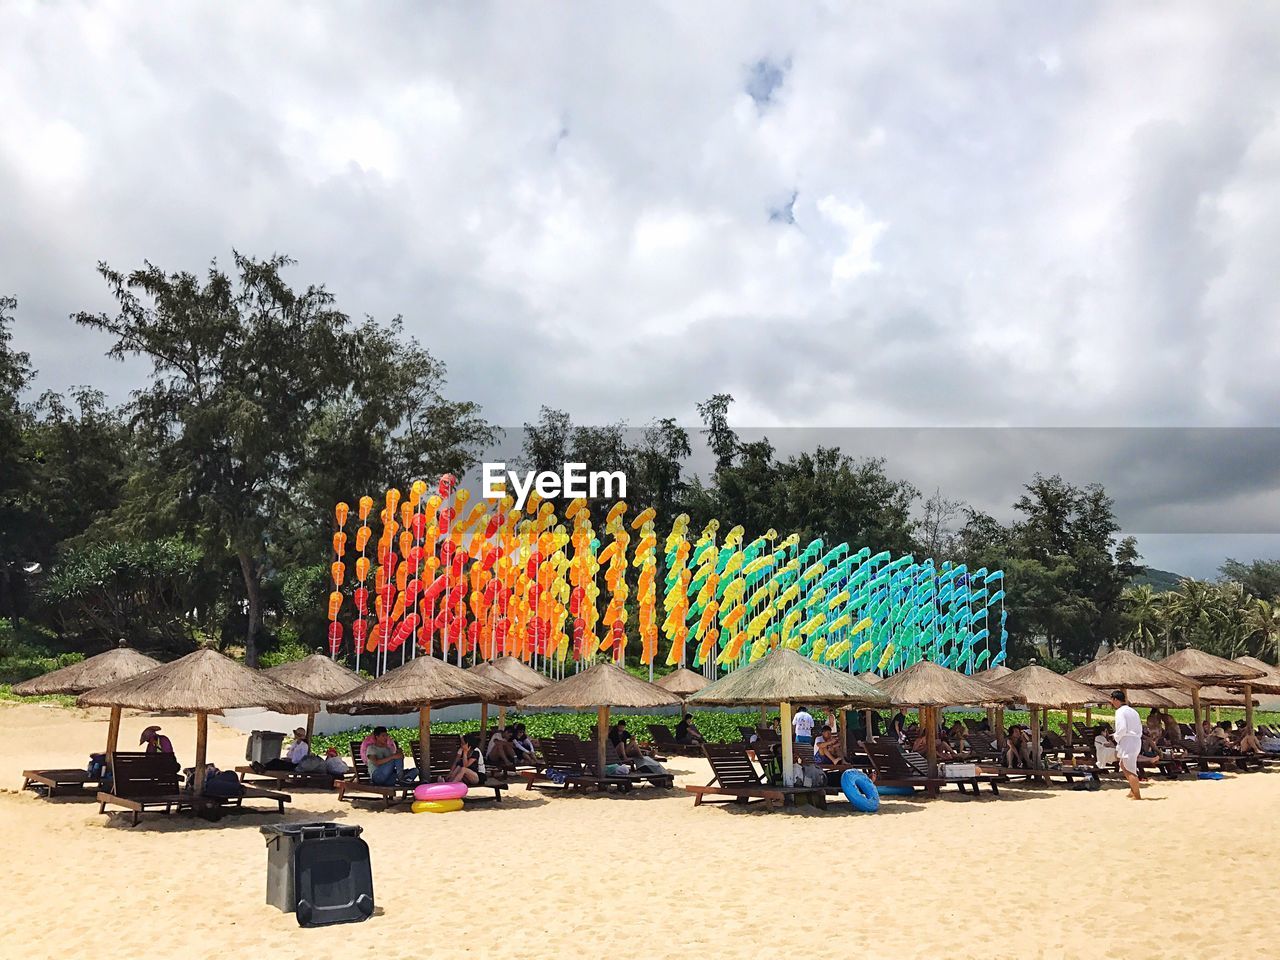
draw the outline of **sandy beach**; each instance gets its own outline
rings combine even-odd
[[[0,815],[12,846],[5,881],[8,898],[38,909],[6,909],[0,928],[6,956],[77,956],[103,949],[123,957],[261,956],[279,960],[347,960],[354,950],[390,960],[431,955],[550,957],[604,953],[621,958],[694,956],[751,957],[784,951],[811,957],[1206,957],[1268,950],[1280,936],[1280,922],[1264,904],[1280,890],[1274,864],[1280,772],[1229,775],[1221,782],[1152,781],[1146,803],[1130,803],[1115,783],[1098,793],[1012,786],[976,802],[949,791],[936,801],[887,799],[877,815],[855,815],[835,802],[827,813],[695,808],[687,793],[638,790],[624,797],[546,795],[516,786],[503,803],[474,803],[458,814],[431,816],[338,803],[333,794],[296,791],[288,820],[334,819],[361,824],[371,849],[378,914],[365,924],[306,930],[264,902],[265,852],[259,826],[279,820],[277,813],[226,817],[219,823],[153,814],[131,828],[125,815],[100,816],[88,799],[45,800],[18,791],[21,770],[33,766],[78,766],[104,742],[106,713],[34,704],[0,704]],[[190,717],[125,716],[120,742],[132,744],[147,723],[161,722],[184,763],[193,756],[195,729]],[[210,726],[210,760],[228,769],[243,759],[244,737],[214,722]],[[703,762],[672,758],[678,783],[708,780]],[[1198,891],[1221,906],[1216,919],[1175,893]],[[1142,905],[1115,899],[1117,888],[1142,891]]]

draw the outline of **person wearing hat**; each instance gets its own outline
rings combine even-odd
[[[294,771],[312,752],[305,727],[297,727],[293,732],[293,740],[287,752],[285,757],[273,759],[261,765],[262,769],[256,772],[272,770],[283,771]]]
[[[146,744],[145,753],[149,754],[156,753],[164,753],[173,754],[174,750],[170,738],[160,733],[161,728],[157,725],[151,725],[143,730],[140,737],[139,745]]]
[[[1110,702],[1115,711],[1115,730],[1113,735],[1116,745],[1116,751],[1121,773],[1125,776],[1130,788],[1129,799],[1141,800],[1140,785],[1137,762],[1142,740],[1142,722],[1136,710],[1127,704],[1125,693],[1120,690],[1114,690],[1109,697]]]

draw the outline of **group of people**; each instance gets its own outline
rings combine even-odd
[[[272,771],[293,772],[304,774],[325,774],[337,777],[345,776],[350,768],[333,747],[328,748],[323,756],[316,754],[312,751],[310,738],[305,727],[298,727],[293,732],[293,739],[284,757],[276,758],[263,763],[255,762],[250,765],[257,772],[268,772]]]

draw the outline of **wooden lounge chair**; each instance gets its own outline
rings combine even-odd
[[[710,803],[732,803],[748,805],[754,800],[763,801],[767,812],[776,807],[793,804],[800,798],[806,799],[818,808],[825,809],[827,791],[824,787],[785,786],[768,784],[763,775],[757,772],[743,744],[703,744],[703,752],[713,769],[714,779],[705,786],[687,785],[683,788],[694,796],[694,806]],[[727,800],[707,800],[707,796],[721,796],[731,798]]]
[[[92,796],[98,792],[102,781],[89,775],[85,768],[78,769],[60,769],[26,770],[22,773],[24,780],[22,790],[43,791],[43,795],[50,798],[61,795],[73,795]]]
[[[674,786],[674,777],[671,773],[661,774],[636,771],[621,777],[615,775],[607,779],[626,779],[633,785],[649,782],[656,787],[668,790]],[[603,772],[598,769],[598,757],[597,744],[580,742],[578,746],[578,759],[587,775],[602,776]],[[657,761],[657,757],[649,757]]]
[[[349,770],[345,775],[337,775],[323,771],[313,772],[300,772],[295,770],[267,769],[256,771],[251,765],[236,766],[235,771],[243,783],[258,785],[271,783],[280,788],[333,790],[338,780],[355,779],[354,770]]]
[[[450,743],[444,740],[439,745],[434,735],[431,739],[431,755],[429,764],[423,765],[421,743],[415,740],[410,743],[411,751],[415,766],[420,772],[420,782],[425,783],[444,782],[452,771],[454,758],[461,744],[450,749]],[[493,800],[501,801],[503,792],[509,788],[509,784],[504,780],[495,779],[493,775],[489,775],[485,784],[468,788],[467,801],[490,799],[484,796],[476,796],[478,792],[493,790]]]
[[[98,792],[99,813],[105,813],[108,805],[122,807],[132,812],[132,825],[138,824],[140,814],[148,810],[163,808],[165,814],[188,809],[196,812],[219,814],[228,809],[242,809],[245,799],[264,799],[277,804],[279,812],[284,813],[284,804],[291,801],[291,795],[242,784],[243,795],[233,797],[197,796],[179,789],[179,766],[173,754],[155,753],[151,754],[117,753],[108,756],[112,774],[111,792]]]
[[[936,796],[944,785],[953,784],[964,794],[966,786],[972,786],[975,797],[979,791],[979,784],[986,783],[994,794],[998,794],[999,775],[982,774],[964,778],[928,777],[926,759],[920,754],[905,750],[896,743],[881,741],[864,744],[873,767],[875,780],[878,785],[891,786],[922,786],[928,796]]]
[[[685,756],[701,756],[699,745],[695,743],[683,744],[678,742],[670,728],[662,724],[650,724],[647,728],[655,748],[665,754]]]
[[[542,771],[520,771],[527,783],[527,789],[559,785],[567,790],[590,787],[605,791],[612,786],[623,792],[648,779],[648,775],[600,776],[595,771],[595,763],[591,763],[590,770],[583,762],[583,755],[586,751],[595,749],[594,745],[588,745],[579,740],[558,735],[542,742],[541,746],[546,765]]]
[[[394,804],[411,799],[416,785],[399,784],[389,786],[374,784],[369,778],[368,764],[360,757],[360,741],[349,741],[353,773],[353,777],[338,782],[338,800],[350,802],[359,799],[377,798],[382,800],[384,809],[388,809]]]

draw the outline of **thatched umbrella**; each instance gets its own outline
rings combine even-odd
[[[689,704],[728,706],[769,706],[780,703],[782,734],[782,763],[784,783],[792,786],[792,764],[791,703],[796,702],[868,708],[888,705],[889,699],[881,690],[850,674],[824,666],[792,650],[780,648],[743,668],[734,671],[690,697]]]
[[[351,691],[364,684],[365,680],[358,674],[323,654],[317,653],[300,660],[287,662],[263,671],[267,675],[299,690],[320,701],[328,701]],[[315,712],[307,713],[306,734],[309,743],[313,733]]]
[[[1162,660],[1161,664],[1203,684],[1228,683],[1234,685],[1239,684],[1245,695],[1241,700],[1246,710],[1246,726],[1252,733],[1253,703],[1251,682],[1267,677],[1266,671],[1240,664],[1195,648],[1187,647],[1172,654]],[[1200,709],[1203,704],[1207,707],[1204,691],[1193,691],[1193,707],[1196,717],[1195,729],[1198,743],[1202,745],[1202,733],[1200,723]],[[1213,691],[1214,706],[1220,704],[1230,696],[1226,691]]]
[[[408,712],[415,709],[419,715],[419,740],[424,765],[430,766],[430,716],[431,708],[474,703],[513,703],[521,695],[512,687],[449,664],[442,659],[426,656],[416,657],[369,682],[329,702],[329,711],[352,715]]]
[[[611,707],[638,709],[678,705],[681,701],[678,696],[654,684],[635,677],[612,663],[602,662],[533,693],[520,701],[520,709],[566,709],[579,710],[596,709],[598,713],[597,748],[598,772],[603,776],[606,764],[607,727]]]
[[[310,696],[263,673],[246,667],[211,649],[201,649],[179,659],[130,678],[89,691],[78,698],[81,706],[105,706],[113,708],[113,728],[118,734],[118,715],[122,708],[196,714],[197,732],[194,793],[199,796],[203,792],[207,751],[208,714],[217,715],[228,709],[260,707],[286,714],[313,712],[319,709],[319,703]],[[108,746],[108,753],[116,752],[114,737]]]
[[[944,706],[1004,704],[1014,699],[1002,690],[966,675],[929,661],[921,661],[907,669],[882,680],[877,688],[887,694],[894,706],[913,706],[919,709],[926,733],[926,749],[929,777],[937,777],[936,744],[939,710]]]
[[[1199,710],[1195,692],[1199,685],[1196,681],[1161,663],[1156,663],[1125,649],[1116,649],[1104,656],[1067,673],[1068,677],[1081,683],[1107,691],[1118,689],[1127,694],[1130,689],[1150,689],[1171,688],[1187,690]],[[1196,731],[1198,742],[1200,736],[1197,722]]]
[[[1274,710],[1280,707],[1275,701],[1276,695],[1280,693],[1280,668],[1269,664],[1262,660],[1251,656],[1242,656],[1233,659],[1235,663],[1262,671],[1267,675],[1253,683],[1253,692],[1266,695],[1268,702],[1259,703],[1267,709]]]
[[[701,674],[682,667],[675,671],[654,681],[656,685],[682,698],[687,697],[707,687],[711,681]]]
[[[1032,733],[1034,765],[1038,768],[1042,766],[1042,752],[1038,708],[1067,709],[1067,740],[1069,749],[1073,744],[1071,708],[1107,702],[1106,698],[1093,689],[1041,666],[1033,664],[995,680],[993,686],[1007,693],[1018,702],[1025,703],[1030,710]],[[1074,766],[1074,754],[1069,756],[1069,762]]]
[[[1160,688],[1147,690],[1137,690],[1127,693],[1126,700],[1130,706],[1137,708],[1156,708],[1161,709],[1190,708],[1192,702],[1190,694],[1176,688]],[[1106,692],[1098,690],[1104,702],[1107,700]]]
[[[13,692],[22,696],[59,695],[76,695],[132,677],[160,666],[161,662],[127,647],[122,639],[116,648],[65,667],[22,682],[13,687]],[[110,715],[107,743],[107,753],[113,752],[118,738],[121,710],[113,707]]]
[[[78,695],[87,691],[138,675],[161,665],[161,662],[125,646],[122,641],[120,646],[68,666],[19,683],[12,688],[14,693],[23,696],[51,695],[55,694]]]
[[[973,678],[989,684],[1011,674],[1013,670],[1003,664],[1001,664],[970,674]],[[986,707],[988,723],[995,728],[998,741],[1002,750],[1004,746],[1004,737],[1002,716],[997,717],[998,713],[1003,714],[999,707]]]
[[[508,687],[523,696],[549,685],[553,682],[514,656],[505,655],[494,660],[477,663],[467,670]],[[483,735],[487,728],[489,703],[481,702],[480,728]],[[499,727],[505,727],[505,719],[506,703],[499,703]]]

